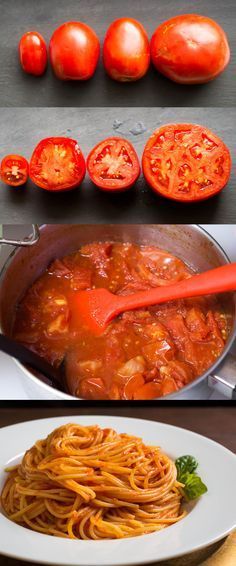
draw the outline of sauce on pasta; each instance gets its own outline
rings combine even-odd
[[[97,426],[82,426],[74,424],[67,424],[53,431],[47,438],[37,441],[33,447],[26,452],[20,464],[7,470],[8,474],[1,496],[2,507],[9,519],[25,527],[45,534],[74,539],[111,539],[132,537],[158,531],[171,525],[182,519],[186,513],[181,507],[183,485],[177,481],[177,472],[174,462],[157,447],[146,446],[141,439],[125,434],[119,434],[111,429],[102,429]]]

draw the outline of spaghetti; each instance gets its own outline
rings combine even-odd
[[[9,519],[23,526],[45,534],[76,539],[111,539],[137,536],[160,530],[182,519],[185,514],[181,509],[182,493],[182,485],[176,480],[177,472],[174,462],[157,447],[146,446],[141,439],[125,434],[119,434],[111,429],[102,429],[97,426],[83,426],[75,424],[68,424],[54,430],[46,439],[37,441],[33,447],[26,452],[20,464],[7,470],[9,474],[1,495],[2,507]]]

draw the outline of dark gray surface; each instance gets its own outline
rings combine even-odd
[[[126,193],[114,194],[103,193],[92,184],[87,175],[81,187],[61,194],[49,193],[28,182],[24,189],[13,189],[0,183],[0,222],[4,224],[37,222],[86,223],[211,223],[232,223],[236,221],[236,185],[234,172],[229,183],[221,194],[201,203],[185,205],[165,199],[154,194],[141,176],[135,187]],[[78,140],[85,156],[97,142],[111,135],[118,135],[128,138],[134,145],[140,157],[147,139],[159,125],[174,122],[195,122],[208,127],[221,137],[232,151],[235,144],[235,108],[211,108],[207,109],[191,108],[100,108],[86,109],[68,108],[0,109],[0,158],[9,153],[20,153],[29,159],[35,146],[42,138],[59,135],[72,137]],[[141,121],[146,129],[142,134],[134,135],[130,132]],[[124,122],[118,130],[112,129],[115,119]]]
[[[54,30],[65,21],[72,20],[83,21],[93,26],[102,42],[108,25],[117,17],[128,16],[134,17],[142,22],[150,37],[160,23],[178,14],[193,12],[212,17],[223,27],[230,41],[231,52],[235,51],[235,0],[167,0],[0,0],[0,106],[105,106],[203,106],[232,106],[235,102],[235,95],[233,83],[233,56],[230,65],[219,78],[205,85],[188,86],[178,85],[160,75],[152,67],[144,78],[136,83],[122,84],[113,81],[106,76],[101,61],[93,79],[84,83],[62,82],[54,77],[49,67],[46,76],[38,78],[27,75],[22,72],[18,60],[17,46],[21,35],[27,31],[34,29],[42,33],[48,43]]]

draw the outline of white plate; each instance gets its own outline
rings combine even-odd
[[[145,443],[161,446],[164,451],[174,458],[187,454],[194,455],[199,463],[199,473],[208,487],[208,493],[201,497],[187,516],[182,521],[159,532],[122,540],[100,541],[81,541],[58,538],[34,532],[13,523],[0,512],[0,553],[23,560],[63,566],[127,566],[145,564],[173,558],[209,545],[225,536],[236,527],[236,491],[235,487],[236,467],[236,456],[222,446],[204,437],[187,430],[151,421],[128,418],[101,416],[88,416],[80,417],[71,416],[39,420],[17,424],[0,430],[0,490],[5,480],[4,468],[11,463],[18,462],[25,450],[31,447],[37,439],[44,437],[54,429],[66,423],[73,422],[84,425],[97,424],[102,427],[111,427],[118,431],[142,437]]]

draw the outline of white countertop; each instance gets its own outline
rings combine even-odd
[[[19,378],[19,374],[20,370],[12,359],[4,354],[0,353],[1,380],[0,395],[0,400],[27,400],[29,398],[25,391]],[[228,255],[231,261],[236,262],[236,248],[235,244],[236,238],[236,225],[210,225],[202,225],[219,243],[224,249]],[[181,399],[224,399],[224,397],[210,389],[205,382],[204,384],[197,387],[179,397]],[[236,354],[236,344],[234,350]]]

